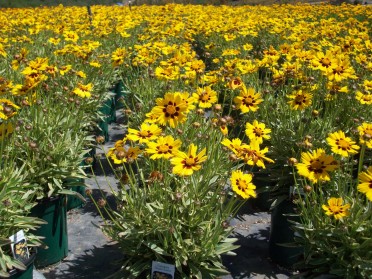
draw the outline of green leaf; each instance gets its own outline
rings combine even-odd
[[[27,267],[21,262],[17,260],[13,259],[15,260],[11,260],[11,262],[10,262],[12,266],[20,270],[26,270]]]
[[[10,277],[9,273],[6,272],[2,270],[0,270],[0,277],[9,278]]]

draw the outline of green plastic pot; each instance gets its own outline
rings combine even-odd
[[[121,81],[120,81],[116,84],[115,89],[115,104],[117,109],[123,108],[124,106],[124,99],[126,94],[126,90],[123,82]]]
[[[84,198],[86,198],[85,189],[84,179],[82,178],[71,178],[67,179],[63,182],[64,186],[70,190],[71,190],[78,193]],[[66,210],[68,211],[72,209],[79,208],[81,208],[86,203],[79,198],[75,196],[70,195],[66,197],[67,199]]]
[[[287,216],[287,214],[295,214],[295,205],[289,200],[285,200],[276,206],[273,210],[271,214],[271,225],[269,243],[269,250],[270,258],[279,265],[286,268],[290,268],[302,258],[303,251],[303,247],[289,247],[284,245],[291,243],[293,244],[295,235],[290,223],[289,220],[299,222],[300,220],[298,216]]]
[[[101,120],[98,124],[98,125],[100,129],[97,134],[97,135],[102,136],[105,138],[105,142],[108,142],[109,140],[108,121],[107,123],[107,121],[103,121]]]
[[[37,217],[47,222],[47,223],[40,226],[33,234],[44,237],[43,242],[48,248],[41,247],[38,251],[34,264],[38,268],[42,268],[56,263],[60,261],[68,255],[68,238],[67,229],[66,206],[66,196],[62,195],[57,197],[41,200],[31,211],[31,216]]]
[[[9,272],[10,274],[10,279],[32,279],[33,277],[34,262],[36,257],[36,253],[31,253],[30,258],[26,261],[24,263],[26,267],[26,269],[24,270],[14,269]]]
[[[106,99],[102,106],[99,109],[99,110],[104,116],[108,124],[113,123],[111,122],[116,122],[116,115],[115,98],[113,97]]]

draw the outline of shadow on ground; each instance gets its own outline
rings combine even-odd
[[[118,244],[108,244],[101,247],[92,246],[93,248],[84,252],[84,254],[80,255],[73,259],[63,261],[61,264],[65,265],[65,268],[53,269],[46,273],[43,275],[48,279],[62,278],[67,279],[77,279],[75,278],[84,279],[102,279],[114,273],[120,269],[120,260],[124,258],[117,245]]]

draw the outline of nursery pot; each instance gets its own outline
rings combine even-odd
[[[124,100],[125,94],[125,89],[124,85],[122,81],[120,81],[116,84],[115,89],[115,104],[117,109],[122,108],[124,107],[123,98]]]
[[[106,99],[102,106],[102,107],[99,108],[99,110],[105,117],[107,123],[110,124],[116,121],[116,113],[115,102],[115,98],[113,97]]]
[[[273,210],[271,214],[271,224],[269,244],[269,253],[272,260],[281,266],[288,268],[292,267],[295,263],[299,261],[302,255],[303,251],[302,247],[287,247],[280,244],[294,243],[294,232],[291,227],[289,220],[295,221],[299,221],[299,217],[295,216],[286,216],[286,214],[291,214],[295,213],[295,205],[289,200],[285,200],[276,206]]]
[[[84,197],[85,198],[86,198],[84,180],[83,178],[69,178],[63,181],[64,186],[70,190],[71,190],[78,193]],[[79,198],[75,196],[69,195],[70,196],[66,196],[67,200],[66,209],[68,211],[72,209],[83,207],[82,206],[86,203],[83,201]]]
[[[35,231],[35,235],[42,236],[44,237],[43,242],[48,248],[39,248],[35,261],[35,265],[38,269],[58,262],[67,256],[68,252],[68,236],[67,231],[66,208],[66,196],[62,195],[57,197],[46,199],[39,202],[31,211],[32,216],[40,218],[48,223],[44,224]]]
[[[33,277],[34,262],[36,257],[36,253],[31,253],[30,257],[24,262],[23,263],[25,264],[26,268],[25,270],[14,269],[9,272],[10,276],[9,278],[12,279],[32,279]]]

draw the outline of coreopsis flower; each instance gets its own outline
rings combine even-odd
[[[364,80],[363,82],[363,86],[366,91],[371,92],[372,92],[372,80]]]
[[[361,104],[366,105],[372,105],[372,94],[370,93],[364,93],[360,91],[357,91],[355,97],[355,99],[359,101]]]
[[[251,141],[257,141],[260,145],[263,141],[263,139],[270,139],[270,137],[269,133],[271,133],[271,129],[267,128],[266,127],[264,123],[260,123],[256,120],[254,120],[252,124],[250,123],[246,123],[246,126],[245,133]]]
[[[245,51],[249,51],[253,49],[253,45],[248,43],[243,45],[243,48]]]
[[[45,72],[50,75],[54,77],[55,77],[58,72],[58,68],[56,66],[50,65],[46,68]]]
[[[367,171],[359,173],[358,179],[359,177],[359,183],[357,187],[358,191],[366,195],[367,199],[370,201],[372,201],[372,166],[368,167]]]
[[[93,67],[97,68],[101,67],[101,64],[97,61],[93,61],[89,62],[89,65]]]
[[[112,54],[111,58],[113,66],[115,67],[123,64],[125,58],[128,54],[127,50],[123,48],[117,48]]]
[[[167,66],[165,67],[157,67],[155,70],[155,76],[160,79],[170,80],[174,80],[180,77],[180,67],[178,66]]]
[[[0,43],[0,55],[4,57],[8,56],[7,55],[7,53],[4,48],[3,44]]]
[[[243,75],[250,73],[253,73],[257,71],[258,70],[258,66],[253,62],[251,60],[245,59],[237,59],[236,66],[236,67],[240,72]]]
[[[206,86],[201,88],[199,87],[197,88],[197,92],[192,95],[195,102],[198,102],[198,106],[201,108],[208,108],[212,107],[212,105],[218,101],[217,94],[217,92],[213,90],[210,86]]]
[[[14,131],[13,125],[11,123],[3,122],[1,123],[0,124],[0,141],[1,141],[9,135]]]
[[[263,98],[262,100],[261,97],[260,93],[256,93],[254,89],[253,88],[249,88],[247,89],[244,85],[240,90],[240,91],[239,95],[234,98],[234,102],[237,108],[241,110],[241,113],[246,113],[250,111],[254,112],[258,110],[258,105],[263,102]]]
[[[231,78],[227,84],[227,87],[233,90],[241,87],[245,85],[244,84],[241,78],[239,77],[233,77],[235,78]]]
[[[12,117],[17,113],[17,109],[21,108],[15,104],[11,101],[7,99],[0,99],[0,119],[6,120]]]
[[[112,160],[114,164],[117,164],[130,163],[137,159],[139,155],[142,152],[138,146],[134,147],[130,146],[131,147],[125,147],[124,145],[124,141],[120,141],[115,144],[115,147],[109,149],[107,156],[108,157]]]
[[[222,53],[222,56],[234,56],[240,54],[240,51],[237,49],[224,49]]]
[[[66,66],[62,66],[59,68],[59,72],[62,76],[69,72],[72,68],[72,65],[64,65]]]
[[[91,92],[93,88],[93,84],[91,83],[84,85],[80,83],[79,82],[77,86],[73,91],[73,93],[77,95],[82,98],[90,98],[91,96]]]
[[[288,101],[288,102],[293,110],[302,110],[306,108],[312,104],[312,99],[313,95],[311,93],[305,92],[301,90],[297,90],[299,91],[295,91],[291,94],[286,96],[292,100]]]
[[[344,204],[343,206],[343,199],[341,198],[335,198],[333,197],[329,199],[328,198],[327,205],[322,205],[323,210],[324,210],[326,215],[331,216],[332,216],[336,219],[341,219],[349,215],[349,213],[348,209],[350,208],[350,204]]]
[[[61,39],[59,38],[50,38],[49,37],[48,42],[54,45],[58,45],[59,44]]]
[[[231,41],[235,39],[236,37],[236,35],[232,33],[227,33],[229,34],[224,34],[224,36],[223,36],[226,41]]]
[[[348,59],[344,58],[340,58],[333,60],[336,63],[332,64],[332,66],[327,69],[326,76],[327,76],[329,80],[339,82],[346,79],[353,79],[357,78],[355,74],[355,72]]]
[[[356,154],[360,148],[350,137],[346,137],[343,131],[339,131],[329,134],[330,135],[326,138],[327,142],[331,147],[332,152],[333,152],[340,155],[344,157],[348,157],[349,155]]]
[[[226,138],[220,143],[230,149],[234,154],[237,154],[241,152],[243,144],[241,140],[239,138],[235,138],[231,140],[230,140]]]
[[[372,148],[372,123],[363,122],[362,125],[358,126],[357,128],[359,132],[359,141],[361,144],[365,144],[367,148]]]
[[[330,176],[329,172],[333,171],[338,168],[338,164],[335,160],[332,155],[327,155],[324,149],[318,148],[317,150],[313,151],[306,152],[302,152],[301,157],[301,162],[295,165],[299,174],[299,175],[303,176],[307,178],[311,181],[315,183],[323,181],[330,181]]]
[[[265,162],[271,163],[275,162],[271,159],[265,156],[265,154],[269,151],[267,146],[263,149],[260,149],[259,143],[256,141],[251,141],[249,145],[245,144],[243,144],[241,149],[239,153],[235,154],[239,157],[237,158],[243,159],[245,163],[251,166],[256,166],[265,169]]]
[[[156,159],[165,158],[163,159],[168,159],[174,157],[177,153],[182,143],[179,139],[175,139],[171,136],[159,136],[155,142],[148,142],[147,144],[146,153],[151,155],[150,158],[155,160]]]
[[[207,161],[207,156],[205,156],[206,152],[206,148],[204,148],[200,153],[196,154],[197,150],[197,146],[193,144],[191,144],[188,149],[188,150],[187,154],[181,151],[177,151],[179,152],[171,159],[171,163],[173,166],[172,172],[175,174],[182,176],[189,176],[193,174],[193,172],[201,169],[201,165],[206,159]]]
[[[222,125],[221,127],[220,125],[220,130],[223,135],[226,136],[228,135],[228,127],[226,125]]]
[[[77,71],[76,74],[78,77],[85,79],[86,78],[86,74],[82,71]]]
[[[237,171],[233,171],[230,179],[231,183],[231,186],[233,191],[244,199],[247,199],[251,197],[256,197],[256,193],[255,191],[256,187],[252,182],[252,175],[250,174],[245,174],[240,170],[235,170]]]
[[[331,64],[336,62],[331,62],[336,58],[334,58],[332,53],[328,50],[327,50],[325,55],[324,53],[320,51],[316,53],[311,61],[311,64],[314,69],[318,69],[322,71],[323,72],[325,72],[333,65]]]
[[[149,141],[155,140],[157,137],[161,135],[162,131],[162,129],[160,128],[155,124],[142,123],[140,128],[141,129],[137,130],[130,128],[128,128],[128,132],[127,139],[133,141],[137,141],[142,144],[142,143],[146,143]]]
[[[152,120],[149,121],[154,122],[164,125],[168,124],[174,129],[178,124],[186,121],[186,119],[188,108],[188,104],[180,93],[166,93],[164,98],[157,98],[156,101],[157,106],[156,106],[145,116]]]
[[[199,74],[202,74],[205,70],[205,65],[203,61],[201,60],[192,60],[191,62],[187,62],[184,68],[185,68],[186,71],[193,71]]]
[[[79,38],[78,34],[76,32],[72,31],[65,31],[64,33],[63,31],[63,36],[65,41],[70,41],[76,43]]]

